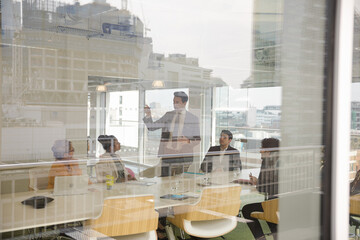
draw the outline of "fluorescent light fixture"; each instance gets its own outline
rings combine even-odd
[[[164,88],[165,85],[163,81],[159,80],[154,80],[152,83],[152,87],[155,88]]]
[[[106,92],[107,90],[107,89],[106,85],[99,85],[96,87],[96,91],[101,92]]]

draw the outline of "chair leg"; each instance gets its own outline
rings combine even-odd
[[[165,228],[167,236],[169,240],[176,240],[172,227],[170,225],[166,225]]]
[[[356,226],[355,231],[355,240],[360,240],[360,231],[359,226]]]
[[[180,231],[180,235],[181,239],[185,240],[186,238],[185,237],[185,233],[183,229],[179,229]]]
[[[242,213],[240,209],[237,216],[237,217],[241,218],[242,217]]]

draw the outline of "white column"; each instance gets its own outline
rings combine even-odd
[[[337,3],[335,21],[336,19],[335,40],[334,77],[333,122],[332,177],[331,207],[332,211],[331,218],[331,236],[335,239],[348,239],[349,227],[349,164],[350,138],[351,90],[352,68],[353,36],[354,10],[354,0],[338,0]]]

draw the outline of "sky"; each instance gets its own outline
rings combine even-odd
[[[213,69],[213,76],[222,78],[229,86],[230,107],[254,106],[260,109],[267,105],[281,105],[281,87],[271,88],[239,89],[239,85],[250,76],[251,67],[253,0],[195,0],[128,0],[128,9],[143,21],[147,30],[147,36],[152,38],[154,52],[166,54],[173,53],[185,54],[189,57],[198,58],[201,67]],[[353,83],[352,88],[352,101],[360,101],[360,83]],[[121,8],[121,0],[107,0],[113,7]],[[355,9],[360,12],[360,0],[355,0]],[[93,0],[80,0],[81,4],[89,3]],[[73,0],[64,0],[64,2],[73,3]],[[171,101],[171,90],[168,95]],[[163,104],[169,101],[164,99]],[[148,101],[152,98],[150,93]]]
[[[173,53],[185,54],[189,57],[198,58],[201,67],[213,69],[213,76],[221,78],[230,85],[230,96],[231,102],[230,107],[237,106],[254,106],[261,108],[267,105],[281,105],[281,87],[274,88],[240,89],[239,85],[250,76],[251,65],[253,0],[195,0],[128,0],[128,9],[142,20],[148,29],[147,36],[152,38],[154,52],[166,54]],[[360,83],[352,84],[352,101],[360,101]],[[113,7],[121,8],[121,0],[107,0]],[[360,13],[360,0],[355,0],[355,7]],[[93,0],[80,0],[81,4],[89,3]],[[65,0],[65,2],[73,3],[73,0]]]
[[[360,83],[352,83],[351,88],[351,101],[355,101],[360,102]]]
[[[266,106],[271,105],[281,105],[282,87],[273,87],[269,88],[268,87],[264,88],[259,88],[237,89],[230,89],[230,101],[229,108],[236,108],[240,106],[242,108],[256,107],[258,109],[262,109]]]
[[[147,31],[147,36],[152,38],[154,52],[166,54],[173,53],[178,53],[185,54],[189,57],[198,58],[201,67],[213,69],[213,76],[221,78],[230,85],[235,88],[239,88],[241,82],[250,77],[251,63],[252,37],[252,19],[253,13],[252,6],[253,0],[229,0],[225,1],[213,0],[128,0],[128,9],[142,20],[150,31]],[[121,0],[107,0],[107,3],[121,9]],[[92,2],[91,0],[81,0],[81,4]]]
[[[252,20],[252,1],[248,0],[239,1],[235,0],[220,1],[218,0],[175,0],[171,1],[167,0],[138,0],[129,2],[129,7],[136,14],[138,11],[139,16],[144,19],[146,26],[151,29],[150,35],[153,39],[154,51],[167,54],[172,53],[183,53],[190,57],[199,58],[199,62],[201,67],[209,68],[214,70],[213,75],[221,78],[230,85],[237,88],[241,82],[250,76],[251,64]],[[142,10],[140,14],[138,8]]]
[[[250,76],[251,68],[253,0],[157,0],[128,0],[128,9],[142,20],[148,29],[147,36],[152,38],[154,52],[166,54],[173,53],[185,54],[189,57],[198,58],[201,67],[213,69],[213,76],[222,78],[230,87],[230,107],[247,106],[254,106],[260,109],[267,105],[281,105],[281,87],[273,88],[241,89],[239,85]],[[353,83],[352,88],[352,101],[360,101],[360,83]],[[106,0],[113,6],[121,9],[121,0]],[[355,0],[355,9],[360,12],[360,0]],[[92,0],[80,0],[81,4],[92,2]],[[65,0],[71,2],[73,0]]]
[[[230,107],[245,106],[255,106],[262,109],[265,105],[281,105],[281,88],[254,89],[252,90],[240,89],[240,84],[250,76],[251,70],[253,1],[249,0],[229,0],[225,1],[215,0],[128,0],[128,10],[140,18],[148,29],[147,36],[152,38],[154,52],[165,54],[176,53],[185,54],[189,57],[198,58],[200,67],[212,69],[214,77],[219,77],[230,86]],[[172,106],[172,91],[162,91],[164,97],[160,99],[151,99],[158,94],[148,93],[146,102],[150,103],[155,100],[165,106]],[[110,5],[121,8],[121,0],[106,0]],[[91,0],[81,0],[81,4],[92,2]]]
[[[360,9],[360,0],[355,0],[355,8],[358,12]]]

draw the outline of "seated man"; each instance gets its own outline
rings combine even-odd
[[[69,176],[82,175],[82,171],[79,167],[78,163],[75,162],[73,156],[74,151],[74,147],[72,146],[72,142],[67,140],[56,140],[52,148],[53,154],[55,158],[56,159],[54,163],[51,167],[49,174],[48,189],[53,189],[54,187],[55,177],[58,176]]]
[[[236,167],[242,169],[242,166],[240,158],[240,154],[238,150],[230,146],[233,137],[232,133],[228,130],[222,130],[219,140],[220,145],[216,146],[210,147],[201,165],[201,170],[204,172],[227,171],[233,171]]]

